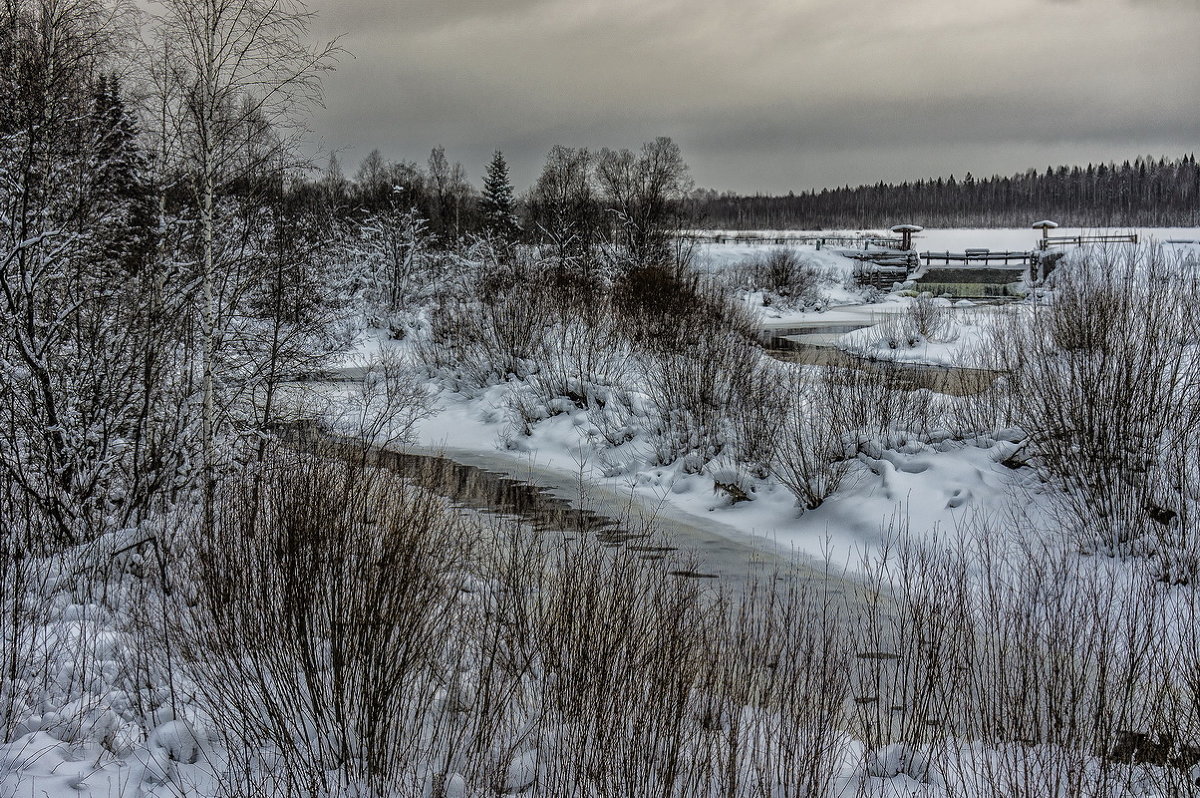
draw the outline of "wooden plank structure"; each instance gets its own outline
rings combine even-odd
[[[891,291],[897,283],[904,283],[909,279],[911,272],[907,267],[877,266],[863,268],[855,270],[855,281],[861,286],[868,286],[876,288],[882,291]]]
[[[898,251],[843,249],[836,249],[836,253],[844,257],[861,262],[869,262],[882,267],[899,267],[912,271],[920,264],[918,253],[910,251],[904,252]]]
[[[927,265],[935,263],[990,264],[996,263],[1011,264],[1028,264],[1032,262],[1035,256],[1033,252],[1027,251],[999,251],[995,252],[985,249],[968,249],[961,253],[947,252],[934,252],[928,251],[920,254],[921,260]]]
[[[1137,234],[1093,234],[1089,235],[1067,236],[1045,236],[1038,242],[1039,248],[1043,250],[1053,247],[1082,246],[1086,244],[1107,243],[1130,243],[1137,244],[1139,240]]]

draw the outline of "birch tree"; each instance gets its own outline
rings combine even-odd
[[[199,254],[202,289],[201,309],[203,348],[203,435],[206,508],[210,503],[216,472],[215,442],[218,424],[215,390],[216,351],[219,345],[219,311],[216,290],[215,240],[218,201],[236,185],[288,162],[293,163],[305,109],[321,103],[321,74],[332,68],[340,49],[335,42],[313,45],[308,41],[312,13],[298,0],[158,0],[154,21],[155,53],[163,62],[155,72],[161,78],[162,141],[194,196],[199,218]]]

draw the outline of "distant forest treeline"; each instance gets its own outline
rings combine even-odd
[[[788,229],[877,228],[908,222],[930,227],[1020,227],[1046,217],[1073,227],[1172,226],[1200,226],[1200,169],[1193,153],[1177,160],[1142,158],[1118,164],[1048,167],[1043,173],[1035,169],[1010,177],[975,178],[969,173],[960,180],[955,178],[837,188],[777,196],[744,196],[701,189],[694,194],[695,210],[700,226],[727,229]]]

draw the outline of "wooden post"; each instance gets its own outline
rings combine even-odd
[[[913,235],[923,230],[921,226],[910,224],[902,224],[891,227],[891,232],[900,234],[902,239],[901,246],[904,251],[911,251]]]
[[[1038,244],[1040,250],[1044,251],[1048,249],[1049,243],[1049,231],[1058,227],[1057,223],[1051,220],[1041,220],[1032,225],[1032,229],[1040,229],[1042,232],[1042,237]]]

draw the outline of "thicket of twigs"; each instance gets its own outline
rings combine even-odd
[[[833,282],[833,277],[824,268],[801,255],[794,248],[778,247],[757,256],[751,257],[726,269],[722,275],[730,286],[735,289],[760,294],[762,305],[786,308],[815,306],[822,303],[822,286]]]
[[[1036,463],[1062,490],[1064,528],[1084,549],[1123,555],[1134,554],[1152,557],[1159,577],[1170,582],[1192,582],[1200,573],[1200,547],[1194,526],[1200,398],[1200,319],[1197,315],[1195,287],[1200,279],[1200,267],[1195,258],[1172,257],[1160,246],[1084,251],[1056,272],[1054,289],[1046,301],[999,324],[991,352],[992,365],[1008,375],[990,401],[997,420],[1020,427],[1028,435],[1028,448]]]
[[[502,520],[468,516],[400,477],[319,451],[285,453],[223,496],[218,526],[209,542],[178,566],[198,576],[180,600],[181,621],[164,632],[175,640],[178,664],[231,751],[263,752],[225,786],[235,795],[270,789],[289,794],[812,796],[838,788],[865,795],[872,777],[906,776],[958,796],[1186,794],[1200,729],[1196,597],[1151,581],[1125,578],[1110,560],[1080,559],[1067,547],[1036,545],[982,522],[936,544],[918,545],[900,536],[857,587],[789,571],[717,584],[668,574],[687,567],[686,554],[651,560],[638,548],[605,548],[583,529],[548,534]]]

